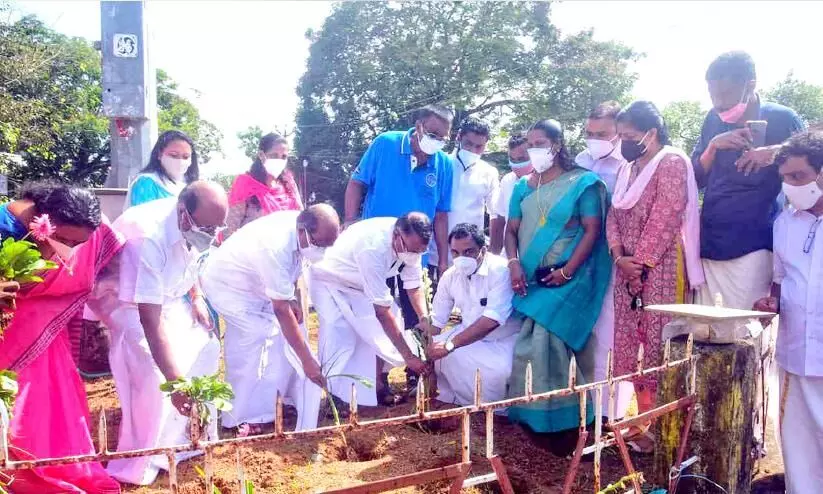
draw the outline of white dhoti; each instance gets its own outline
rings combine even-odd
[[[319,318],[319,352],[320,362],[327,376],[347,374],[365,378],[373,383],[377,381],[376,360],[377,356],[390,365],[399,366],[404,364],[404,360],[384,331],[375,314],[374,306],[362,291],[349,288],[336,283],[311,277],[309,283],[311,298]],[[335,396],[348,403],[351,395],[351,380],[340,377],[332,377],[328,382],[329,389]],[[377,406],[376,387],[369,388],[355,381],[358,403],[367,406]],[[393,304],[392,311],[399,328],[403,328],[403,320],[397,306]],[[403,332],[407,342],[412,341],[409,333]]]
[[[475,391],[475,373],[479,370],[481,377],[481,401],[487,402],[505,399],[507,381],[510,376],[515,342],[518,334],[514,333],[495,339],[492,332],[487,338],[457,349],[435,363],[435,370],[437,378],[438,400],[448,403],[463,405],[473,404]],[[465,329],[462,324],[453,330],[434,337],[435,342],[444,342]]]
[[[225,361],[226,379],[234,391],[233,410],[222,415],[222,426],[235,427],[243,423],[260,424],[274,422],[277,392],[286,400],[295,405],[298,415],[296,430],[312,429],[317,426],[322,390],[306,377],[301,363],[282,333],[270,300],[241,296],[223,286],[211,286],[207,278],[203,284],[204,290],[213,306],[225,321]],[[306,330],[302,325],[303,336],[308,341]]]
[[[720,294],[725,307],[747,310],[751,310],[754,302],[770,294],[773,272],[772,253],[767,250],[759,250],[738,258],[722,261],[703,259],[702,261],[706,282],[697,292],[697,303],[704,305],[715,305],[715,295]]]
[[[780,400],[781,404],[785,402],[785,407],[782,411],[781,440],[785,472],[787,494],[803,494],[820,492],[823,481],[823,377],[806,377],[792,374],[780,369],[781,395]]]
[[[602,381],[607,378],[608,368],[607,364],[609,352],[614,349],[614,285],[615,275],[614,270],[604,297],[602,307],[591,336],[595,355],[594,381]],[[615,420],[624,417],[629,406],[634,392],[633,383],[624,381],[616,385],[615,407],[616,411],[615,416],[609,417],[608,387],[603,388],[603,402],[601,415]],[[590,397],[594,399],[594,392]]]
[[[140,320],[137,307],[133,305],[121,305],[104,320],[111,332],[110,363],[122,409],[117,451],[171,446],[189,443],[188,432],[188,417],[183,416],[174,408],[169,397],[158,388],[166,380],[152,357]],[[176,365],[187,377],[211,375],[217,372],[220,349],[219,341],[193,319],[190,304],[181,297],[173,302],[165,304],[162,313],[163,323]],[[107,470],[116,480],[133,484],[146,485],[154,481],[160,469],[168,469],[167,458],[163,455],[115,460],[108,463]],[[208,429],[209,438],[217,438],[217,423],[214,419]],[[178,453],[178,460],[187,459],[198,453]]]

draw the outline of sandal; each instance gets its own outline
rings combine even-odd
[[[264,433],[264,429],[263,424],[246,423],[242,423],[238,425],[235,437],[247,437],[251,436],[260,435]]]

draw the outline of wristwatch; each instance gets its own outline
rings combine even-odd
[[[450,354],[455,348],[455,346],[452,340],[450,339],[448,340],[447,340],[444,346],[444,347]]]

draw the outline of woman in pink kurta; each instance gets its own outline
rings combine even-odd
[[[689,160],[682,151],[667,145],[669,141],[668,132],[658,110],[649,102],[635,102],[620,114],[617,119],[623,156],[631,164],[621,171],[615,190],[613,205],[607,219],[607,235],[610,251],[617,267],[614,292],[615,324],[614,354],[616,376],[636,371],[639,344],[644,346],[644,367],[660,365],[662,349],[661,333],[669,318],[642,310],[642,305],[683,303],[687,292],[686,261],[695,257],[696,238],[697,190]],[[634,379],[640,413],[653,408],[656,384],[652,375]],[[689,274],[697,268],[691,264]],[[700,278],[695,271],[694,281]]]

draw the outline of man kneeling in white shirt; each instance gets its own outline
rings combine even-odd
[[[507,380],[511,371],[514,346],[521,324],[520,320],[511,316],[513,294],[509,270],[506,260],[487,251],[485,237],[475,224],[461,223],[450,232],[449,245],[453,258],[453,264],[441,278],[433,303],[432,324],[421,322],[421,329],[437,335],[426,351],[428,359],[435,362],[439,401],[463,405],[474,403],[475,376],[476,370],[480,371],[482,382],[481,399],[486,402],[504,399]],[[463,323],[446,333],[441,333],[454,307],[460,310]]]
[[[337,238],[340,226],[339,216],[330,205],[316,204],[303,211],[278,211],[250,222],[237,231],[209,257],[202,279],[202,285],[207,297],[226,322],[225,345],[226,378],[234,389],[233,411],[223,414],[222,425],[226,427],[238,427],[238,437],[262,433],[262,424],[271,423],[275,417],[275,401],[278,393],[294,402],[298,415],[297,430],[316,428],[322,388],[325,384],[320,367],[309,349],[303,319],[303,312],[296,289],[296,283],[301,273],[304,260],[315,262],[322,258],[324,248],[332,245]]]

